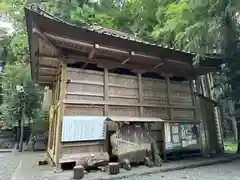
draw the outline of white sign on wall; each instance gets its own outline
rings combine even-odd
[[[64,116],[63,118],[62,131],[62,142],[80,141],[97,140],[102,140],[106,138],[106,122],[105,124],[106,117],[102,116]]]

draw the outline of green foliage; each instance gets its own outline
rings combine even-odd
[[[141,0],[130,0],[120,1],[110,0],[88,1],[76,1],[78,0],[64,1],[54,0],[45,4],[46,9],[51,12],[58,17],[62,18],[66,21],[79,25],[86,24],[94,24],[102,26],[107,28],[111,28],[141,36],[143,38],[149,38],[152,30],[155,24],[157,23],[155,15],[157,8],[158,0],[147,0],[149,1]]]
[[[236,0],[227,1],[225,0],[123,0],[119,1],[113,0],[70,0],[66,1],[58,0],[52,0],[42,3],[46,10],[50,12],[54,15],[68,22],[78,25],[91,25],[93,24],[122,31],[136,35],[143,39],[152,40],[152,39],[160,44],[164,44],[176,48],[196,52],[201,55],[206,53],[223,54],[227,57],[227,65],[230,71],[219,74],[215,79],[218,79],[218,84],[225,82],[235,87],[234,91],[228,86],[221,86],[218,90],[219,95],[224,92],[238,100],[239,80],[238,70],[240,66],[238,54],[233,52],[238,51],[236,39],[240,38],[235,30],[239,29],[236,25],[239,20],[238,14],[240,7],[240,1]],[[34,1],[20,0],[0,0],[1,11],[6,12],[13,21],[16,31],[7,49],[8,51],[5,61],[6,67],[4,71],[3,78],[10,78],[12,82],[13,87],[23,79],[13,80],[9,74],[14,74],[10,66],[15,67],[20,64],[19,68],[28,64],[28,56],[27,39],[24,21],[23,6]],[[26,87],[32,87],[30,77],[30,70],[26,65],[28,74],[23,77],[27,79]],[[1,107],[12,107],[10,101],[4,101],[10,105],[5,104]],[[34,100],[35,94],[29,93]]]
[[[20,84],[22,84],[24,88],[26,96],[25,97],[25,112],[26,118],[30,120],[34,120],[38,117],[39,109],[41,105],[42,93],[41,88],[37,86],[31,81],[31,77],[29,65],[21,62],[17,62],[13,64],[7,64],[4,69],[4,71],[2,74],[2,81],[3,95],[4,93],[3,100],[3,104],[2,104],[0,109],[1,111],[2,119],[7,121],[8,123],[12,124],[19,120],[20,116],[20,103],[19,94],[16,90],[16,86]]]
[[[14,124],[20,120],[20,107],[21,103],[19,97],[19,92],[16,91],[16,85],[23,85],[25,92],[25,114],[26,120],[37,121],[40,117],[41,112],[40,112],[42,96],[42,92],[41,88],[37,86],[32,82],[31,77],[31,72],[29,62],[28,47],[26,30],[25,25],[24,6],[31,1],[21,0],[0,0],[1,7],[1,11],[5,13],[12,22],[14,26],[15,32],[10,36],[5,36],[1,42],[2,46],[2,55],[0,56],[3,63],[3,70],[1,73],[2,89],[3,99],[3,103],[0,107],[1,119],[6,121],[9,124]]]

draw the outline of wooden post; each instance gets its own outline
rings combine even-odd
[[[142,81],[142,77],[141,73],[139,73],[137,74],[138,78],[138,81],[139,95],[140,111],[140,115],[142,118],[143,114],[143,96]]]
[[[104,109],[104,116],[108,116],[108,105],[106,103],[108,100],[108,69],[106,68],[104,68],[104,102],[105,100]],[[108,152],[108,132],[107,134],[108,130],[108,124],[106,124],[107,128],[106,126],[106,140],[104,142],[104,151]]]
[[[109,173],[110,175],[114,175],[119,174],[120,170],[120,164],[118,163],[109,163],[108,165],[109,169]]]
[[[218,148],[217,152],[222,153],[224,150],[223,136],[222,131],[222,125],[221,120],[222,122],[221,114],[223,118],[223,114],[221,111],[223,110],[221,110],[221,106],[217,107],[214,107],[213,110],[215,121],[216,126],[217,138],[218,144],[217,142]],[[210,73],[206,75],[206,80],[208,85],[209,95],[211,100],[214,100],[214,96],[212,88],[214,85],[213,78],[211,73]]]
[[[169,113],[170,121],[173,121],[174,120],[172,110],[172,100],[171,85],[169,76],[165,76],[166,82],[167,94],[169,109]]]
[[[52,136],[51,138],[51,132],[53,127],[52,126],[52,120],[53,122],[52,114],[53,110],[51,109],[53,109],[53,105],[51,105],[49,111],[49,123],[48,136],[48,140],[47,151],[51,150],[50,149],[51,144],[51,140]]]
[[[104,109],[104,115],[107,116],[108,116],[108,104],[107,106],[106,101],[108,101],[108,69],[106,68],[104,68],[104,98],[105,102]]]
[[[189,83],[190,87],[191,95],[192,99],[192,103],[194,107],[194,117],[196,121],[198,119],[199,121],[198,115],[198,111],[197,106],[196,97],[194,93],[194,84],[192,80],[189,81],[190,85]]]
[[[172,97],[171,88],[171,84],[169,76],[165,76],[166,84],[167,94],[169,109],[169,115],[170,121],[174,122],[172,121],[174,121],[172,110]],[[164,158],[164,162],[166,159],[166,155],[165,151],[166,149],[165,142],[166,144],[165,139],[166,141],[165,136],[165,132],[164,135],[164,156],[163,154]],[[171,124],[169,122],[170,129],[169,127],[171,133],[172,131]],[[171,141],[172,139],[172,134],[171,136]]]
[[[56,137],[56,129],[58,121],[58,108],[56,108],[58,101],[58,99],[59,95],[58,95],[60,88],[61,74],[58,74],[57,77],[57,81],[55,85],[54,101],[54,120],[53,127],[54,125],[53,138],[52,136],[53,140],[53,156],[54,156],[53,158],[56,162],[55,154],[56,156],[56,146],[57,142]],[[55,114],[56,112],[56,116]]]
[[[73,179],[82,179],[84,176],[84,167],[80,165],[79,166],[75,166],[73,169]]]
[[[66,92],[67,74],[67,65],[66,65],[63,60],[62,66],[60,82],[60,89],[59,94],[60,92],[59,101],[58,113],[57,120],[57,124],[56,131],[57,129],[56,135],[57,133],[56,144],[56,168],[58,169],[62,168],[60,166],[59,160],[60,161],[61,146],[62,128],[62,123],[64,114],[64,110],[65,106],[63,100],[64,102]]]
[[[206,118],[205,112],[206,112],[204,108],[203,106],[202,108],[203,103],[202,105],[200,101],[199,103],[201,104],[199,104],[201,111],[201,115],[203,131],[204,131],[203,136],[203,154],[204,156],[208,156],[209,152],[209,134],[207,130],[208,130],[208,125],[205,118]],[[198,78],[196,82],[196,89],[197,93],[204,95],[202,96],[207,96],[207,95],[204,82],[203,76],[202,76],[198,77]]]

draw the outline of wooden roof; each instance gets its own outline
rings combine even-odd
[[[83,63],[81,68],[85,68],[89,63],[94,64],[100,67],[105,67],[110,69],[115,68],[122,68],[144,72],[155,72],[163,74],[168,74],[183,77],[191,77],[193,78],[199,75],[219,70],[217,69],[223,60],[206,57],[207,61],[202,61],[198,67],[193,67],[192,60],[196,55],[193,53],[185,52],[149,43],[133,36],[125,33],[104,28],[97,28],[92,26],[88,27],[80,27],[66,23],[48,16],[41,12],[40,11],[36,12],[25,7],[25,12],[28,32],[32,74],[33,79],[38,83],[48,85],[53,84],[62,60],[69,64],[81,62]]]

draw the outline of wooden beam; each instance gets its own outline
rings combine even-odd
[[[50,46],[53,48],[56,53],[57,54],[61,54],[61,52],[55,45],[54,46],[50,40],[49,42],[49,39],[43,34],[45,33],[40,32],[38,29],[34,28],[33,28],[32,32],[35,36],[36,35],[44,41]]]
[[[86,64],[82,67],[86,67],[84,66],[89,63],[96,64],[97,64],[98,67],[103,68],[111,69],[118,68],[132,69],[136,71],[143,72],[152,72],[161,73],[165,72],[164,69],[158,69],[161,65],[163,63],[160,63],[154,66],[146,65],[144,66],[140,64],[129,64],[131,63],[126,64],[122,64],[116,61],[105,59],[95,59],[97,58],[92,59],[88,59],[87,57],[74,54],[69,54],[68,57],[68,63],[69,61],[76,62],[83,62]],[[188,77],[189,75],[188,71],[184,72],[185,73],[177,72],[173,70],[173,72],[170,72],[176,76]]]
[[[99,46],[98,44],[94,44],[94,45],[90,53],[89,54],[88,59],[93,59],[94,55],[95,57],[96,50],[97,48],[98,50]]]
[[[190,67],[192,66],[189,64],[189,63],[175,60],[168,59],[165,61],[174,63],[179,64],[186,65]]]
[[[94,46],[90,43],[83,42],[79,40],[75,40],[68,38],[61,37],[48,33],[44,33],[45,36],[58,42],[58,46],[65,47],[63,43],[76,45],[83,46],[90,48],[91,48]],[[101,51],[105,52],[109,51],[117,54],[121,54],[126,56],[130,53],[128,52],[130,51],[124,50],[113,48],[108,47],[100,45],[99,46],[98,50]],[[161,60],[161,58],[159,57],[146,54],[139,53],[135,53],[135,56],[150,59]],[[69,48],[71,47],[66,47]]]
[[[117,68],[121,68],[132,69],[136,71],[143,72],[153,72],[160,73],[160,74],[164,72],[164,70],[157,69],[162,65],[160,64],[155,65],[157,66],[159,65],[159,67],[154,68],[155,66],[146,65],[144,66],[140,64],[122,64],[118,62],[112,60],[102,59],[89,59],[86,57],[77,55],[70,55],[67,57],[71,60],[72,59],[81,62],[91,63],[94,64],[98,64],[98,67],[103,68],[112,69]],[[178,76],[182,76],[184,77],[188,76],[188,73],[186,72],[183,73],[177,72],[176,71],[171,73]]]
[[[140,103],[128,103],[124,102],[110,101],[102,101],[84,100],[64,100],[64,102],[67,106],[68,104],[77,105],[92,105],[105,105],[105,104],[113,106],[127,106],[136,107],[140,106]],[[170,108],[170,106],[171,105],[162,105],[146,104],[142,104],[143,107],[148,107],[165,108]],[[178,105],[173,105],[171,106],[172,108],[181,109],[187,109],[194,110],[194,108],[191,104],[191,106],[185,105],[186,106]]]
[[[55,66],[43,64],[38,64],[39,68],[43,68],[52,69],[58,69],[58,66]]]
[[[53,83],[51,82],[47,82],[39,81],[41,82],[38,82],[36,83],[42,86],[45,86],[50,85]]]
[[[58,74],[58,70],[53,68],[45,67],[40,67],[38,73],[41,74],[48,74],[57,75]]]
[[[40,81],[44,81],[55,82],[56,80],[56,78],[51,76],[38,76],[38,80]]]
[[[91,51],[88,56],[88,59],[93,59],[95,55],[96,51],[97,48],[98,50],[99,46],[98,44],[94,44],[94,45]],[[81,67],[82,69],[86,68],[86,67],[88,64],[88,62],[85,62]]]
[[[121,62],[121,64],[124,64],[131,60],[132,56],[136,55],[135,54],[134,50],[133,52],[132,50],[129,54],[129,57]]]
[[[153,67],[155,69],[165,64],[166,63],[162,62]]]
[[[42,73],[38,75],[40,76],[38,77],[42,76],[47,77],[52,77],[54,78],[58,75],[56,74],[52,74],[46,73]]]
[[[111,69],[116,68],[120,68],[133,69],[146,70],[146,66],[145,69],[143,66],[135,64],[123,64],[116,62],[114,62],[110,60],[102,60],[98,59],[96,63],[97,63],[99,67],[105,67]],[[150,65],[149,68],[150,69],[151,69]]]
[[[65,43],[68,44],[73,44],[77,45],[84,46],[88,47],[92,49],[93,45],[89,43],[82,42],[80,41],[67,38],[54,35],[50,33],[44,32],[44,35],[49,38],[56,41],[56,42],[58,46],[62,46],[64,42]],[[65,47],[64,45],[63,47]]]
[[[58,58],[52,57],[42,56],[38,56],[36,53],[36,57],[40,57],[39,58],[38,62],[39,66],[51,67],[55,68],[59,68],[60,64],[60,60]]]

